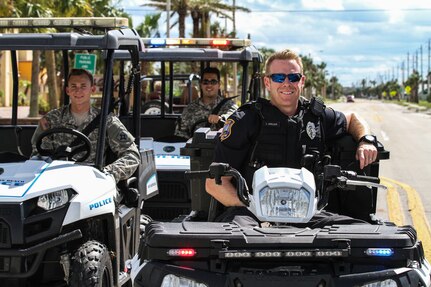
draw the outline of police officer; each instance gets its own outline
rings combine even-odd
[[[183,110],[180,121],[176,128],[175,135],[186,138],[192,137],[194,130],[209,124],[212,130],[217,129],[217,124],[227,119],[238,107],[231,99],[223,99],[220,93],[220,73],[218,69],[214,67],[207,67],[202,71],[200,84],[201,92],[201,97],[194,100]]]
[[[93,77],[91,73],[84,69],[72,69],[68,78],[68,84],[66,88],[66,92],[70,99],[70,104],[51,111],[41,118],[38,126],[32,138],[33,151],[33,155],[37,155],[36,141],[41,133],[48,129],[60,127],[75,129],[82,132],[93,120],[100,112],[100,110],[91,106],[90,101],[91,94],[95,92],[96,88],[93,82]],[[107,136],[106,141],[110,148],[116,156],[116,160],[112,163],[104,167],[104,171],[110,174],[115,178],[116,182],[127,179],[134,173],[140,162],[140,154],[132,136],[118,118],[110,113],[107,118]],[[59,133],[46,138],[42,144],[42,148],[47,149],[66,144],[71,144],[74,139],[74,135]],[[98,137],[98,128],[96,127],[88,135],[92,147],[90,155],[84,162],[95,163],[95,154]],[[76,157],[80,156],[79,152]]]
[[[300,96],[304,87],[305,79],[301,57],[288,49],[274,53],[266,62],[266,74],[264,78],[264,84],[270,95],[270,100],[260,99],[255,103],[243,105],[226,122],[215,150],[215,157],[214,162],[221,162],[228,163],[241,172],[251,188],[252,177],[255,170],[263,165],[271,167],[300,167],[302,155],[314,151],[323,152],[325,142],[345,133],[350,133],[359,143],[356,153],[356,157],[359,161],[361,169],[376,160],[377,150],[374,141],[369,139],[369,128],[365,121],[354,113],[342,113],[325,107],[322,102],[315,100],[309,102]],[[229,177],[222,177],[222,185],[217,185],[213,179],[206,179],[206,191],[225,206],[244,206],[237,196],[237,192]]]

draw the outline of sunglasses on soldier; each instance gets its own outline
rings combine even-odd
[[[214,79],[208,80],[209,79],[204,79],[203,81],[202,79],[202,84],[205,85],[210,85],[208,84],[214,85],[218,84],[219,81],[218,81]]]

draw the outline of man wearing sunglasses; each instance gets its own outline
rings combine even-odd
[[[202,71],[200,84],[201,92],[201,96],[193,101],[183,110],[180,121],[176,128],[175,135],[186,138],[190,138],[196,129],[200,127],[207,126],[214,130],[218,129],[223,122],[239,107],[230,99],[223,99],[220,93],[220,73],[218,69],[214,67],[207,67]]]
[[[325,107],[323,102],[314,98],[309,101],[300,96],[304,88],[305,79],[301,57],[289,50],[284,50],[276,53],[269,57],[266,63],[266,73],[264,79],[264,84],[270,95],[270,100],[259,99],[255,102],[246,104],[240,108],[227,120],[215,150],[214,162],[223,162],[229,164],[240,172],[251,188],[253,175],[256,170],[264,165],[271,167],[283,167],[300,168],[303,155],[317,151],[324,154],[325,143],[345,133],[350,133],[359,144],[356,154],[361,169],[375,161],[377,156],[377,149],[374,141],[368,140],[370,131],[367,123],[354,113],[342,113]],[[206,191],[226,207],[239,207],[245,205],[239,200],[236,190],[229,177],[223,177],[221,185],[217,185],[213,179],[206,179]],[[231,220],[228,215],[227,220]]]

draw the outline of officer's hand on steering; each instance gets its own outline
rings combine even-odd
[[[356,159],[359,160],[360,165],[360,169],[362,169],[373,162],[377,159],[377,149],[373,144],[364,142],[360,142],[356,152]]]
[[[220,118],[220,116],[218,115],[211,114],[210,116],[209,114],[208,121],[211,124],[217,124],[219,122]]]

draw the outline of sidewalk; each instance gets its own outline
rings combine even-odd
[[[12,114],[12,108],[10,107],[0,107],[0,118],[11,118]],[[19,106],[18,109],[18,118],[24,118],[28,117],[29,113],[29,106]]]
[[[431,109],[430,109],[426,107],[411,103],[410,103],[406,106],[409,111],[416,112],[425,113],[431,115]]]

